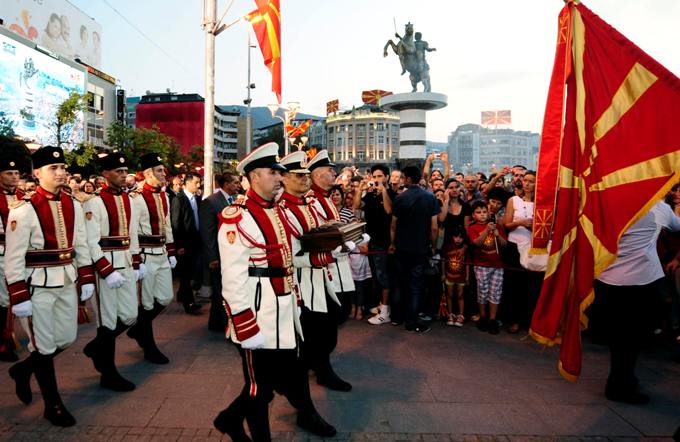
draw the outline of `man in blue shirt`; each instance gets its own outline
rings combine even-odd
[[[408,331],[419,333],[425,333],[430,331],[430,327],[417,320],[426,284],[425,275],[438,233],[437,218],[440,208],[434,195],[418,186],[421,176],[420,170],[413,166],[407,166],[402,171],[407,189],[395,199],[392,209],[393,218],[391,228],[391,243],[389,251],[395,253],[399,278],[399,299],[395,300],[395,310],[392,316],[393,323],[405,322],[405,326]]]

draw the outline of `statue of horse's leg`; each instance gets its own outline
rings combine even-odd
[[[410,80],[412,85],[412,92],[417,92],[417,87],[418,79],[414,74],[410,74],[409,77]]]

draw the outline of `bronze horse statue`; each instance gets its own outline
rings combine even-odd
[[[391,47],[394,52],[399,58],[402,68],[402,76],[407,70],[409,73],[409,77],[412,87],[412,92],[417,92],[417,83],[422,82],[424,87],[424,92],[430,92],[429,66],[424,61],[424,55],[419,57],[414,39],[414,26],[410,22],[405,25],[405,33],[402,38],[397,32],[395,35],[399,41],[396,43],[389,39],[384,47],[383,56],[388,57],[388,47]]]

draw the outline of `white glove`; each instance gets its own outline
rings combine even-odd
[[[362,245],[367,243],[369,242],[371,238],[370,237],[367,233],[363,233],[362,235],[362,239],[359,243],[358,245]]]
[[[352,241],[346,241],[344,245],[350,252],[355,250],[357,247],[357,245]]]
[[[94,294],[95,288],[94,284],[89,283],[91,284],[84,284],[81,288],[80,300],[84,302],[91,298]]]
[[[144,279],[146,277],[147,273],[147,269],[144,263],[140,263],[139,269],[135,270],[135,273],[136,281],[140,281]]]
[[[342,246],[338,246],[337,248],[331,251],[331,253],[332,257],[336,259],[340,256],[343,255],[342,250]]]
[[[172,256],[171,255],[168,259],[172,270],[173,269],[175,268],[177,264],[177,260],[176,257]]]
[[[126,279],[117,271],[115,271],[105,278],[105,281],[110,289],[116,289],[124,285],[126,281]]]
[[[241,347],[244,349],[251,349],[249,350],[263,348],[265,343],[265,338],[262,332],[258,331],[258,333],[251,337],[246,339],[241,342]]]
[[[32,315],[32,301],[28,300],[12,306],[12,312],[15,316],[20,317],[27,317]]]

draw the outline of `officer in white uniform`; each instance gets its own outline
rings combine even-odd
[[[231,339],[238,347],[242,360],[245,385],[239,396],[213,420],[215,427],[236,441],[249,440],[243,429],[243,418],[247,420],[253,441],[271,441],[268,416],[268,406],[275,390],[281,393],[299,410],[297,424],[312,431],[320,431],[319,420],[314,420],[319,414],[301,413],[306,406],[303,385],[307,380],[298,358],[297,345],[302,334],[298,319],[299,313],[293,269],[293,253],[290,240],[291,231],[281,216],[281,210],[274,200],[281,187],[281,171],[286,170],[277,162],[278,144],[268,143],[252,152],[238,164],[237,172],[246,174],[250,184],[247,196],[222,211],[218,237],[222,274],[222,292],[229,318]]]
[[[30,376],[34,372],[40,387],[45,405],[44,417],[54,425],[66,427],[74,425],[76,421],[63,404],[58,391],[53,359],[56,354],[71,345],[76,340],[78,299],[76,289],[77,285],[81,287],[80,299],[84,301],[90,298],[94,291],[92,262],[87,245],[83,212],[79,203],[60,189],[67,184],[64,154],[60,147],[45,146],[35,152],[32,157],[35,176],[40,180],[40,185],[32,196],[17,203],[10,210],[6,235],[5,272],[13,313],[20,318],[28,318],[29,346],[30,356],[10,367],[10,376],[16,381],[16,394],[23,403],[31,402]]]
[[[143,279],[145,267],[141,262],[137,235],[138,223],[137,208],[124,190],[126,177],[128,172],[128,161],[122,153],[113,152],[99,160],[99,167],[108,183],[83,203],[89,250],[98,276],[97,283],[98,289],[92,301],[97,319],[97,336],[84,347],[84,354],[92,359],[95,367],[101,374],[100,385],[104,388],[121,392],[134,390],[135,385],[120,375],[115,365],[115,338],[136,322],[138,312],[137,281]]]
[[[128,330],[127,335],[135,339],[143,350],[145,359],[156,364],[166,364],[170,361],[157,347],[153,333],[152,322],[167,306],[173,300],[172,274],[171,270],[176,266],[175,249],[169,213],[169,200],[162,187],[165,183],[165,170],[161,157],[154,153],[149,153],[141,156],[140,161],[145,180],[143,186],[137,191],[138,195],[133,195],[133,191],[128,193],[139,217],[137,229],[142,261],[146,268],[146,275],[141,283],[141,305],[139,306],[137,322]]]

